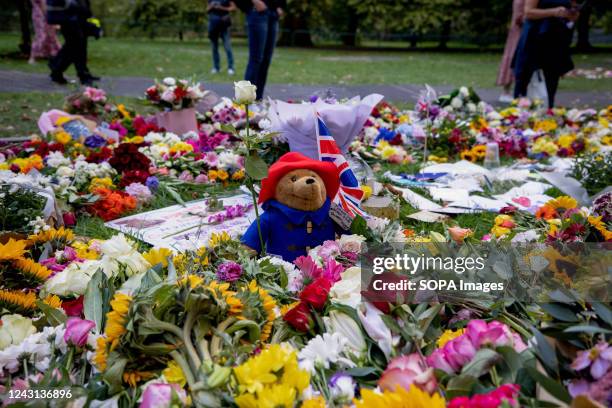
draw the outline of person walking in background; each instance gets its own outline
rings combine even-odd
[[[46,0],[31,0],[32,10],[32,19],[35,35],[31,46],[29,62],[31,64],[35,63],[36,59],[45,59],[50,58],[56,55],[60,48],[60,44],[57,38],[56,33],[57,29],[56,26],[47,24],[46,11]]]
[[[219,37],[222,39],[227,58],[228,70],[228,75],[235,75],[234,63],[230,37],[231,17],[230,13],[236,9],[234,2],[230,0],[208,0],[208,9],[207,7],[209,22],[208,31],[208,35],[211,42],[213,59],[213,65],[212,74],[216,74],[220,72],[220,58],[218,44]]]
[[[273,54],[278,30],[278,24],[279,18],[283,16],[287,4],[284,0],[249,0],[240,2],[240,8],[246,13],[248,33],[249,57],[244,79],[257,86],[257,99],[261,100],[263,96],[269,68]]]
[[[50,24],[59,24],[61,32],[64,38],[64,44],[60,50],[54,58],[50,60],[49,65],[51,72],[50,76],[51,80],[59,84],[66,84],[67,82],[63,74],[71,64],[74,64],[78,76],[82,85],[92,85],[94,81],[101,79],[93,76],[90,72],[87,66],[87,41],[89,29],[89,24],[87,20],[92,17],[89,0],[47,0],[47,22]]]
[[[548,97],[548,107],[553,108],[560,77],[574,68],[570,52],[573,24],[580,14],[570,0],[526,0],[524,13],[525,20],[514,60],[515,84],[514,98],[526,96],[529,83],[534,72],[540,69],[543,71]]]
[[[502,59],[500,65],[497,78],[496,85],[504,87],[499,99],[500,102],[509,103],[514,99],[511,93],[511,87],[514,81],[514,76],[511,65],[521,35],[521,31],[523,24],[525,0],[513,0],[511,21]]]

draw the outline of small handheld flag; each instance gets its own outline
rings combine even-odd
[[[361,202],[365,193],[360,187],[357,179],[345,158],[321,117],[317,112],[316,119],[316,126],[319,160],[331,162],[339,169],[340,177],[340,187],[334,202],[340,205],[342,209],[354,218],[357,215],[364,216],[365,214],[361,208]]]

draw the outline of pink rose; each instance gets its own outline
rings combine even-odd
[[[91,329],[95,327],[95,323],[93,321],[81,319],[76,317],[70,317],[66,322],[66,329],[64,335],[64,340],[66,343],[74,345],[78,347],[82,347],[87,343],[89,332],[90,334]]]
[[[397,357],[391,360],[378,382],[379,387],[383,390],[394,390],[397,386],[402,387],[407,390],[413,385],[431,394],[437,389],[437,382],[434,373],[434,368],[428,367],[424,359],[419,355],[414,353],[409,355]]]

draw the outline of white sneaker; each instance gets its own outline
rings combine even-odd
[[[498,100],[499,102],[506,103],[512,103],[513,99],[514,100],[513,96],[507,93],[503,93],[499,96]]]
[[[229,76],[235,75],[235,73],[234,69],[230,68],[229,68],[227,72]]]
[[[211,74],[218,74],[219,72],[219,70],[215,68],[214,68],[212,69],[211,70]]]

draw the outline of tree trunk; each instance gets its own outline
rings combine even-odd
[[[348,46],[353,46],[357,45],[357,32],[359,21],[359,19],[355,9],[352,7],[347,7],[347,18],[348,16],[347,32],[341,34],[341,40],[343,45]]]
[[[448,20],[443,23],[442,30],[439,43],[438,48],[444,50],[448,48],[448,43],[450,39],[451,27],[451,22],[452,21]]]
[[[278,45],[308,47],[313,47],[314,45],[308,25],[308,18],[304,15],[294,15],[288,14],[285,18],[282,25],[282,34]]]

